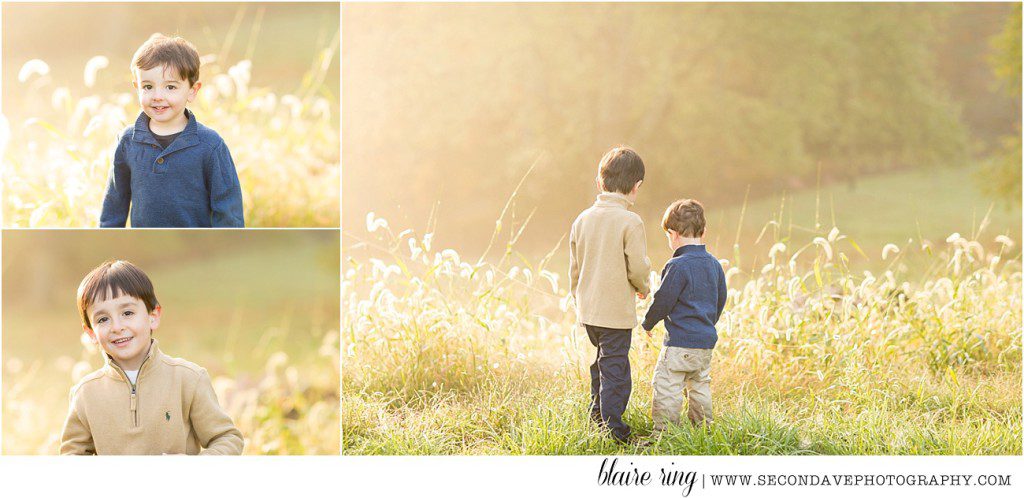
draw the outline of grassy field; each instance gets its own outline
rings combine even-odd
[[[368,217],[366,231],[349,228],[344,242],[342,356],[344,363],[342,418],[345,454],[1021,454],[1021,253],[1016,241],[993,227],[1016,216],[1019,231],[1019,211],[983,224],[980,212],[974,224],[957,228],[967,210],[948,207],[961,216],[932,222],[887,216],[895,212],[876,205],[862,211],[835,210],[864,222],[836,221],[841,227],[872,227],[886,231],[869,237],[884,247],[866,249],[822,216],[820,226],[770,225],[756,248],[740,245],[719,255],[725,263],[731,294],[719,327],[720,338],[713,361],[714,425],[708,432],[680,425],[647,445],[618,446],[588,420],[589,368],[595,350],[574,323],[563,270],[550,257],[532,258],[517,253],[506,228],[489,258],[466,260],[429,235],[387,227],[386,222]],[[635,332],[631,357],[634,390],[625,420],[642,436],[650,433],[650,379],[665,329],[657,327],[653,338]],[[928,188],[914,173],[887,184],[894,189]],[[837,206],[857,200],[856,191],[845,199],[834,189]],[[754,212],[763,216],[767,207],[749,205],[744,224]],[[927,241],[917,235],[917,221],[922,221]],[[716,220],[735,236],[737,226]],[[803,195],[794,203],[805,206],[809,197]],[[906,201],[890,197],[896,209]]]
[[[154,231],[141,236],[135,232],[105,233],[92,244],[115,247],[132,241],[132,250],[112,251],[138,263],[151,246],[164,247],[166,254],[145,265],[164,309],[161,326],[154,334],[163,352],[195,362],[210,371],[218,397],[246,439],[246,454],[337,454],[340,446],[338,385],[340,381],[338,315],[337,244],[326,231],[310,238],[305,232],[290,231],[284,234],[231,232],[233,240],[219,239],[229,249],[204,249],[205,255],[196,257],[172,244],[177,232]],[[27,265],[26,253],[34,247],[77,246],[90,243],[83,231],[22,231],[4,235],[3,384],[3,454],[56,454],[67,406],[69,389],[78,379],[102,365],[101,352],[80,340],[81,328],[74,304],[75,285],[63,277],[74,273],[59,267],[48,276],[52,279],[41,299],[32,299],[32,289],[19,281],[17,265]],[[192,234],[184,239],[194,244],[217,242],[216,234]]]

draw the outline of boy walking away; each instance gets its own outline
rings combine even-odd
[[[665,212],[662,224],[674,253],[662,272],[662,282],[646,315],[642,328],[649,332],[659,321],[664,320],[667,335],[656,366],[652,382],[653,388],[652,418],[655,431],[665,430],[668,423],[678,424],[685,390],[688,401],[688,417],[692,423],[699,425],[712,423],[710,376],[712,351],[717,341],[716,325],[726,303],[727,289],[724,273],[718,260],[708,252],[702,242],[706,223],[702,204],[696,200],[685,199],[674,202]]]
[[[597,349],[597,357],[591,368],[591,417],[600,425],[609,429],[618,442],[627,442],[631,431],[622,419],[631,391],[631,375],[628,357],[632,329],[637,325],[635,295],[645,296],[649,291],[650,262],[647,256],[644,227],[640,217],[627,209],[634,204],[645,173],[644,165],[638,154],[629,147],[617,147],[606,153],[600,162],[597,181],[601,191],[594,205],[582,212],[573,223],[570,235],[570,292],[576,302],[577,322],[585,327],[591,342]]]
[[[100,227],[124,227],[130,215],[132,227],[243,227],[243,201],[237,173],[228,147],[215,131],[199,123],[187,107],[196,97],[201,85],[199,80],[200,58],[193,45],[180,37],[170,38],[156,33],[137,50],[132,62],[132,78],[141,109],[138,119],[122,133],[115,151],[99,223]]]

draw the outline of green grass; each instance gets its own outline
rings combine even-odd
[[[969,168],[943,168],[933,170],[909,170],[864,177],[852,189],[846,184],[836,184],[773,195],[742,204],[720,208],[708,206],[709,244],[720,249],[721,257],[728,257],[742,217],[740,244],[748,252],[759,254],[775,240],[770,232],[757,246],[752,245],[767,222],[774,220],[779,221],[781,237],[805,237],[811,233],[827,231],[835,226],[863,249],[868,258],[852,252],[853,262],[858,266],[869,268],[878,262],[882,247],[891,242],[901,246],[911,239],[940,243],[955,231],[968,238],[981,227],[982,220],[988,215],[987,236],[978,240],[991,248],[993,236],[1004,233],[1014,240],[1021,240],[1021,206],[995,202],[981,193],[976,183],[976,171]],[[660,238],[651,253],[668,258],[668,251]],[[648,214],[650,220],[660,219],[661,212]]]
[[[422,393],[410,399],[389,398],[386,394],[345,390],[343,413],[345,454],[472,454],[589,455],[594,454],[783,455],[1020,455],[1021,438],[1021,407],[1019,394],[1019,370],[1005,375],[980,376],[970,379],[971,385],[960,387],[923,375],[916,384],[891,386],[873,385],[863,393],[844,399],[841,395],[800,390],[781,392],[785,385],[774,386],[764,379],[735,379],[716,364],[713,379],[715,421],[709,431],[684,423],[656,436],[651,434],[649,379],[634,375],[634,390],[625,419],[644,444],[619,445],[588,420],[588,383],[583,379],[536,379],[522,384],[505,378],[468,392]]]

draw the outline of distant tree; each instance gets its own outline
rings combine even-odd
[[[1022,151],[1020,121],[1018,116],[1016,133],[1003,137],[1001,150],[994,155],[983,170],[980,176],[983,189],[999,198],[1015,203],[1020,203],[1022,191]],[[992,51],[989,58],[990,63],[1004,91],[1016,98],[1019,116],[1022,83],[1021,46],[1022,12],[1019,3],[1007,20],[1003,31],[991,39]]]
[[[961,2],[943,5],[950,13],[938,28],[940,35],[936,37],[935,53],[937,72],[943,83],[961,106],[961,119],[970,131],[976,148],[971,152],[988,157],[997,149],[1001,137],[1013,131],[1020,120],[1019,94],[1017,98],[995,83],[996,78],[990,56],[993,50],[991,43],[994,36],[1004,30],[1008,17],[1017,6],[1009,3],[1003,4]]]

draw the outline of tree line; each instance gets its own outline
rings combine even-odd
[[[597,159],[611,146],[623,143],[637,148],[651,169],[644,189],[659,198],[692,195],[722,203],[773,192],[811,187],[821,182],[845,182],[853,188],[862,175],[907,168],[967,167],[1005,153],[1005,142],[1020,122],[1020,7],[1009,5],[902,4],[781,4],[551,5],[394,6],[389,8],[353,6],[343,14],[343,154],[345,219],[353,223],[368,210],[404,212],[413,221],[422,220],[438,200],[447,225],[488,224],[531,163],[537,165],[519,193],[518,202],[533,209],[538,219],[561,223],[593,195]],[[978,181],[985,186],[1009,169],[992,159]],[[1020,144],[1017,130],[1017,177],[998,181],[1020,189]],[[996,91],[997,73],[1007,91]],[[1003,197],[1007,188],[986,188]]]

